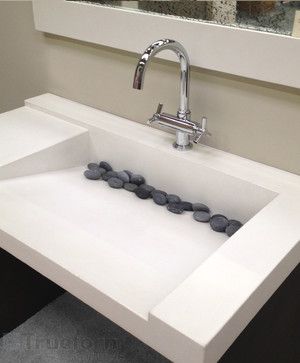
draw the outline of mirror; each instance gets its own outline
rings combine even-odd
[[[78,0],[84,2],[95,3],[104,6],[111,6],[143,12],[148,12],[180,17],[231,26],[287,35],[293,35],[293,30],[295,19],[296,10],[300,11],[300,1],[228,1],[224,0],[210,1],[189,0],[185,1],[118,1],[84,0]]]

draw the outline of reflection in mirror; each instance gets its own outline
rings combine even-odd
[[[229,1],[225,0],[207,1],[192,0],[180,1],[119,1],[83,0],[77,0],[83,2],[96,3],[103,6],[111,6],[120,7],[138,11],[143,11],[200,20],[226,25],[235,26],[245,28],[288,35],[292,35],[294,21],[296,10],[300,11],[300,1]]]

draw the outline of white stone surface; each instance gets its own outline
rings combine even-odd
[[[300,260],[300,177],[200,145],[191,152],[181,153],[171,148],[172,136],[109,114],[51,95],[44,95],[27,101],[26,108],[39,113],[41,120],[48,115],[84,128],[90,132],[90,160],[108,159],[116,169],[126,168],[143,173],[151,184],[181,195],[188,200],[202,201],[210,205],[215,213],[222,213],[247,223],[231,239],[211,231],[208,225],[194,222],[190,214],[179,216],[173,215],[150,201],[143,201],[123,190],[112,190],[104,182],[87,180],[82,177],[83,166],[59,171],[0,181],[0,245],[5,249],[63,287],[82,300],[175,362],[186,363],[201,362],[208,363],[217,361]]]
[[[23,107],[0,115],[0,179],[10,178],[50,170],[55,170],[67,167],[81,164],[86,160],[89,153],[89,142],[87,129],[65,122],[54,117],[26,107]]]
[[[166,208],[158,206],[151,200],[143,201],[125,190],[114,190],[105,182],[87,180],[83,175],[84,167],[81,167],[10,180],[1,183],[1,191],[10,194],[9,203],[2,218],[8,229],[9,220],[25,219],[31,207],[47,213],[47,224],[55,227],[57,219],[68,224],[72,231],[67,233],[77,250],[70,249],[66,256],[61,256],[63,250],[62,239],[58,239],[61,247],[53,251],[56,255],[49,256],[47,249],[54,242],[50,240],[39,241],[35,248],[55,261],[65,257],[69,260],[74,256],[74,262],[70,270],[75,276],[79,271],[77,256],[88,253],[81,262],[80,272],[82,276],[87,266],[92,266],[85,277],[85,281],[90,281],[91,273],[102,282],[106,280],[109,290],[112,284],[118,285],[114,298],[147,320],[149,311],[196,269],[199,265],[227,240],[227,235],[212,232],[208,224],[195,223],[190,212],[180,216],[168,212]],[[122,255],[125,271],[120,271],[119,261],[109,261],[107,253],[103,253],[102,243]],[[43,234],[43,225],[29,228],[33,236]],[[18,216],[10,205],[13,200],[23,206]],[[126,272],[133,269],[136,264],[136,274],[139,278],[134,277]],[[85,239],[75,239],[81,231],[87,234]],[[112,274],[103,268],[109,263]],[[97,243],[90,245],[89,238]],[[130,285],[135,289],[129,294]],[[15,235],[12,228],[10,234]],[[147,271],[150,279],[146,278]],[[41,250],[43,243],[45,250]],[[108,294],[113,292],[108,290]]]

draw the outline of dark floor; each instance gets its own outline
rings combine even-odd
[[[92,363],[96,362],[115,363],[168,363],[169,361],[150,348],[98,313],[69,294],[66,293],[50,304],[9,334],[0,340],[0,363],[31,363],[35,362],[44,363]]]
[[[62,294],[63,290],[15,258],[0,249],[0,280],[2,288],[0,298],[0,324],[3,334],[8,333],[0,341],[0,363],[7,363],[84,363],[88,362],[123,363],[165,363],[169,361],[94,310],[67,293]],[[292,273],[259,312],[220,360],[220,363],[300,363],[300,264]],[[43,307],[58,296],[60,296],[47,306]]]
[[[18,326],[41,309],[48,303],[62,294],[64,290],[17,259],[2,249],[0,249],[0,284],[1,288],[0,293],[0,334],[2,336]]]

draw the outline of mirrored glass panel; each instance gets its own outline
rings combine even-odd
[[[83,2],[95,3],[104,6],[109,6],[120,7],[138,11],[155,13],[210,22],[237,27],[254,29],[260,31],[270,32],[288,35],[292,35],[295,19],[296,12],[300,13],[300,1],[228,1],[224,0],[210,1],[186,0],[188,1],[121,1],[79,0]]]

